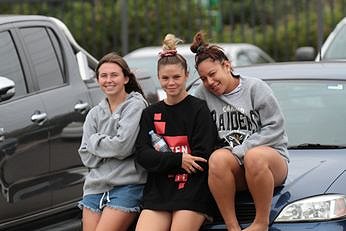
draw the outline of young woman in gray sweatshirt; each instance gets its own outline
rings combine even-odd
[[[253,223],[244,230],[268,231],[269,215],[274,187],[281,185],[285,181],[287,174],[289,157],[287,149],[287,137],[284,127],[284,118],[277,101],[268,85],[260,79],[254,78],[247,78],[233,74],[231,64],[221,47],[207,44],[201,31],[195,35],[191,49],[195,54],[195,66],[203,83],[195,92],[195,96],[204,99],[207,103],[217,127],[219,136],[223,141],[220,148],[213,152],[209,160],[209,174],[208,181],[210,189],[217,203],[228,230],[237,231],[241,230],[235,214],[235,192],[248,189],[253,197],[256,209],[256,215]]]
[[[96,70],[97,80],[100,87],[106,96],[99,104],[90,110],[86,118],[83,129],[83,135],[79,152],[81,159],[85,166],[89,168],[89,172],[85,179],[83,200],[79,202],[79,207],[83,209],[83,231],[90,230],[126,230],[130,225],[140,210],[140,203],[146,178],[146,171],[139,165],[135,162],[134,153],[134,144],[139,131],[139,123],[142,111],[147,105],[140,87],[136,81],[135,77],[122,57],[113,52],[106,55],[100,60]]]

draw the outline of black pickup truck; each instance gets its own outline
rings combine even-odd
[[[82,194],[82,186],[87,169],[83,167],[77,151],[80,144],[83,122],[89,109],[100,101],[103,95],[94,79],[94,71],[98,61],[77,44],[64,24],[59,19],[43,16],[16,16],[0,15],[0,230],[53,230],[59,226],[59,222],[63,222],[66,230],[77,230],[80,225],[80,211],[75,207]],[[76,218],[73,223],[67,222]]]

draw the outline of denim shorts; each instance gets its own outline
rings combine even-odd
[[[78,204],[78,206],[81,210],[84,207],[89,209],[94,212],[101,213],[104,207],[108,207],[120,210],[126,212],[140,212],[140,205],[142,198],[144,186],[143,183],[139,185],[131,185],[117,186],[109,191],[102,193],[85,195],[82,200]]]

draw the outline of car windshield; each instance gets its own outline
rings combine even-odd
[[[335,36],[333,40],[330,44],[330,45],[325,52],[323,59],[346,59],[346,24],[344,24]]]
[[[346,97],[346,81],[323,81],[311,80],[307,81],[299,80],[278,80],[267,81],[278,100],[286,121],[286,130],[288,135],[289,147],[312,148],[328,148],[345,147],[346,141],[346,127],[345,123],[346,113],[345,101]],[[201,82],[199,78],[190,88],[188,93],[193,94],[197,87]]]
[[[275,94],[283,111],[286,121],[286,125],[289,141],[289,146],[295,146],[303,144],[309,144],[328,145],[343,146],[346,142],[346,128],[345,124],[346,112],[345,102],[346,96],[346,83],[343,81],[305,81],[289,80],[287,81],[273,81],[269,83]]]

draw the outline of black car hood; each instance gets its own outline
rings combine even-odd
[[[346,180],[345,167],[346,149],[310,149],[308,150],[289,150],[290,157],[288,177],[283,185],[276,188],[275,187],[270,217],[271,222],[276,218],[281,210],[287,205],[295,201],[313,196],[333,193],[346,194]],[[237,192],[237,205],[249,205],[253,204],[251,196],[248,192]]]
[[[281,211],[283,207],[292,202],[305,198],[330,193],[335,193],[346,194],[346,189],[345,185],[346,181],[345,169],[346,149],[320,149],[316,150],[290,150],[290,159],[288,176],[284,185],[280,187],[276,188],[273,199],[272,208],[272,215]]]

